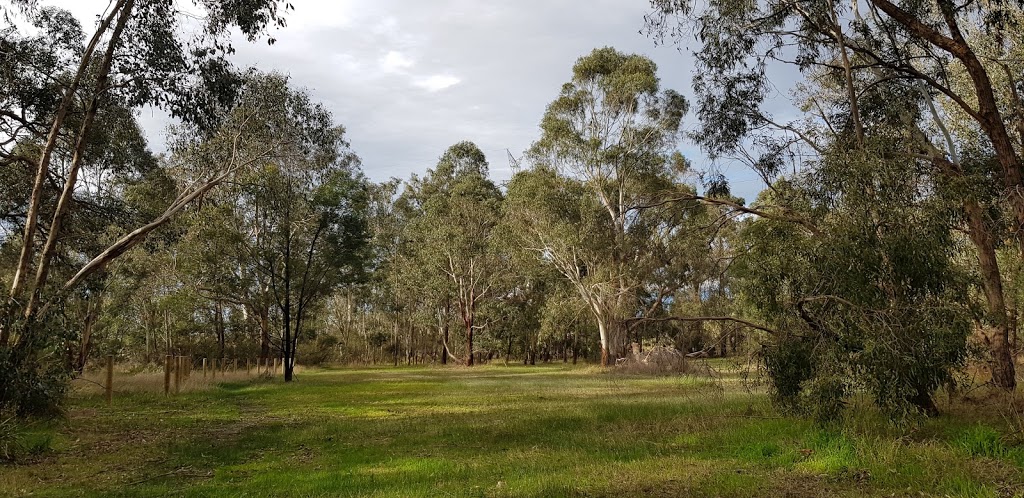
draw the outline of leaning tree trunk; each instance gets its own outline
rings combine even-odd
[[[60,133],[67,115],[74,104],[75,96],[82,81],[92,63],[92,57],[105,32],[124,6],[126,0],[120,0],[113,7],[107,17],[101,19],[89,43],[85,49],[74,77],[64,92],[40,155],[27,210],[26,221],[20,254],[13,278],[8,302],[4,314],[4,322],[0,324],[0,346],[7,346],[10,339],[11,322],[16,312],[16,307],[20,298],[34,253],[34,242],[44,185],[49,176],[51,155],[56,148]]]
[[[127,0],[123,6],[100,65],[92,95],[78,134],[70,167],[65,179],[65,184],[57,203],[54,216],[49,228],[49,232],[41,253],[34,282],[34,287],[23,312],[26,318],[31,317],[35,312],[48,279],[50,266],[56,252],[57,244],[62,234],[64,222],[68,214],[77,182],[78,176],[86,150],[88,135],[99,109],[101,100],[108,90],[107,83],[115,51],[128,21],[132,14],[135,0]]]
[[[82,374],[92,346],[92,333],[96,322],[99,306],[99,302],[95,303],[87,302],[86,306],[87,310],[85,322],[77,356],[73,367],[75,372]]]
[[[1024,227],[1024,170],[1006,126],[993,86],[992,80],[985,65],[963,35],[956,17],[956,6],[949,0],[938,1],[937,5],[949,31],[948,36],[931,25],[924,23],[915,15],[888,0],[869,0],[873,4],[915,36],[958,59],[962,64],[971,81],[976,102],[975,109],[968,109],[991,143],[1000,167],[1003,185],[1016,220],[1018,231]],[[1024,244],[1024,240],[1017,243]]]
[[[1011,351],[1010,342],[1010,322],[1006,305],[1002,277],[998,263],[995,246],[995,238],[985,220],[984,211],[977,201],[969,198],[963,202],[963,208],[968,224],[968,234],[972,243],[976,248],[983,291],[986,299],[987,315],[982,332],[984,341],[990,352],[989,364],[994,385],[1005,390],[1014,390],[1016,385],[1014,357]],[[955,158],[951,161],[942,156],[935,154],[932,162],[942,174],[954,180],[964,176]],[[932,108],[933,117],[938,125],[943,126]],[[950,148],[955,146],[947,136]]]
[[[1009,319],[1007,314],[1001,276],[996,255],[993,239],[984,221],[984,216],[980,207],[976,202],[966,201],[965,208],[970,228],[969,235],[977,250],[987,308],[987,326],[983,332],[983,337],[991,356],[989,360],[993,384],[1002,389],[1013,390],[1016,385],[1014,361],[1009,339]]]

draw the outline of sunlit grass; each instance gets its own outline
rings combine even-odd
[[[453,496],[914,496],[1009,496],[1022,492],[1021,449],[1001,436],[1000,418],[962,410],[957,416],[928,421],[909,431],[891,427],[869,410],[858,414],[845,425],[827,428],[776,413],[762,392],[748,391],[727,371],[722,378],[617,375],[596,369],[555,365],[524,367],[338,369],[303,371],[291,385],[275,380],[229,377],[166,398],[162,393],[162,375],[154,389],[145,389],[151,380],[118,392],[109,408],[98,391],[79,390],[65,424],[34,428],[33,437],[44,438],[52,450],[0,469],[0,495],[67,496]]]

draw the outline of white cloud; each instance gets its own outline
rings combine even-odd
[[[409,57],[397,51],[389,51],[379,62],[380,68],[386,72],[401,72],[406,69],[410,68],[415,65],[415,61]]]
[[[396,36],[400,33],[398,20],[394,17],[389,16],[373,25],[370,29],[371,32],[377,35],[390,36]]]
[[[285,18],[289,29],[295,28],[302,29],[317,29],[328,28],[351,27],[358,12],[357,0],[302,0],[292,2],[295,6],[295,10],[286,13]]]
[[[413,81],[413,85],[429,92],[436,92],[451,87],[460,83],[461,79],[457,77],[449,75],[431,75],[433,76],[417,78]]]

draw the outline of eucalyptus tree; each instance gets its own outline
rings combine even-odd
[[[173,246],[166,248],[176,256],[176,274],[182,288],[194,293],[209,311],[210,324],[217,337],[217,350],[212,356],[221,360],[228,352],[225,316],[242,315],[241,326],[254,334],[250,335],[259,345],[259,358],[271,358],[272,316],[273,298],[264,275],[256,269],[249,246],[254,228],[248,225],[241,211],[249,207],[239,203],[241,196],[240,188],[233,185],[205,196],[200,206],[182,217],[181,223],[186,230]],[[243,183],[252,176],[246,175],[239,179]]]
[[[934,391],[952,381],[957,370],[964,365],[972,317],[968,276],[954,259],[962,247],[949,221],[959,218],[964,199],[950,194],[952,175],[944,175],[935,167],[936,155],[911,155],[920,148],[927,105],[921,104],[919,91],[896,80],[877,81],[859,93],[860,133],[842,108],[846,88],[841,78],[803,87],[803,99],[834,111],[827,122],[792,127],[805,137],[813,137],[814,154],[799,159],[799,171],[776,178],[758,200],[766,215],[750,221],[741,229],[734,273],[743,301],[750,304],[770,335],[762,352],[776,397],[785,406],[809,411],[821,418],[835,418],[855,392],[865,392],[893,418],[901,419],[915,412],[935,414]],[[766,170],[778,167],[763,160]],[[835,126],[845,119],[848,127]],[[892,106],[892,101],[910,105]]]
[[[283,25],[282,13],[289,6],[275,0],[254,0],[227,5],[212,1],[195,2],[202,12],[201,17],[184,11],[175,0],[116,0],[100,15],[94,32],[88,38],[71,16],[48,7],[37,8],[34,1],[18,1],[19,11],[33,23],[58,34],[56,49],[20,64],[30,70],[18,83],[28,86],[14,101],[18,107],[3,115],[5,129],[17,129],[16,140],[5,145],[7,158],[24,142],[34,143],[36,150],[28,157],[35,170],[26,211],[20,255],[11,280],[11,291],[0,341],[6,347],[11,334],[13,316],[19,313],[30,322],[39,313],[51,266],[80,185],[80,174],[97,116],[107,107],[116,104],[130,109],[149,104],[160,106],[211,134],[216,127],[215,118],[224,116],[214,110],[233,101],[240,82],[225,59],[232,50],[228,37],[235,27],[251,40],[261,37],[269,25]],[[52,214],[41,249],[36,244],[44,207],[44,191],[49,180],[55,176],[53,157],[62,144],[70,144],[64,153],[69,157],[59,194],[53,199]],[[20,35],[19,25],[11,11],[5,12],[7,43],[32,45],[33,35]],[[30,100],[23,98],[33,86],[59,95]],[[26,300],[22,298],[28,282],[31,292]],[[28,279],[34,261],[35,278]],[[191,23],[193,29],[183,29],[183,23]],[[16,57],[4,62],[22,63]],[[19,52],[33,55],[31,49]]]
[[[552,268],[569,283],[585,304],[598,329],[602,363],[607,365],[611,339],[609,333],[612,308],[615,304],[614,281],[609,281],[610,272],[606,268],[614,242],[604,209],[579,180],[561,175],[551,167],[538,166],[516,173],[508,184],[505,215],[509,229],[518,239],[515,245],[531,253],[533,257]],[[532,336],[529,346],[531,353],[537,338]]]
[[[0,87],[0,105],[4,110],[0,123],[4,138],[0,151],[0,158],[3,162],[5,172],[16,172],[23,176],[26,185],[19,185],[25,192],[25,199],[32,186],[32,173],[35,163],[30,142],[38,137],[45,136],[49,118],[60,104],[60,89],[53,76],[63,71],[68,59],[80,50],[84,35],[81,25],[68,11],[52,8],[44,8],[35,12],[27,22],[37,33],[20,33],[9,24],[0,33],[0,41],[4,49],[4,56],[0,61],[3,83]]]
[[[600,332],[603,365],[607,365],[611,354],[621,354],[625,339],[624,320],[635,315],[635,293],[646,284],[645,271],[635,262],[645,257],[646,247],[654,230],[676,235],[678,225],[661,217],[665,199],[695,194],[694,190],[680,181],[682,158],[673,151],[680,138],[680,126],[688,105],[683,96],[672,90],[661,90],[654,63],[644,56],[624,54],[608,47],[595,50],[575,63],[571,80],[563,86],[558,98],[549,105],[541,123],[542,136],[532,147],[530,153],[535,162],[550,167],[551,171],[538,170],[536,180],[548,183],[551,195],[560,190],[570,191],[577,204],[564,212],[578,218],[572,224],[594,227],[572,237],[586,237],[592,233],[601,233],[606,240],[599,242],[571,243],[556,251],[550,241],[537,247],[542,256],[558,264],[559,271],[572,282],[590,307]],[[579,248],[584,245],[599,248],[584,260]],[[602,211],[601,218],[591,219],[595,207]],[[565,234],[566,228],[554,230]],[[540,225],[531,229],[537,234]]]
[[[46,349],[52,346],[53,334],[47,332],[47,328],[53,325],[45,320],[46,313],[84,281],[100,272],[124,253],[140,245],[158,228],[168,225],[195,202],[228,180],[278,159],[294,157],[311,143],[316,143],[339,136],[328,115],[301,93],[282,91],[287,85],[281,77],[254,75],[247,80],[233,107],[218,110],[217,120],[220,124],[212,133],[195,126],[184,125],[177,128],[171,139],[172,152],[165,167],[173,181],[171,203],[151,211],[156,215],[132,228],[119,229],[102,245],[106,247],[90,253],[68,250],[76,268],[37,313],[16,322],[15,343],[8,348],[2,348],[6,358],[14,364],[5,371],[16,377],[25,372],[38,370],[34,365]],[[3,393],[1,402],[6,403],[16,392],[12,390]]]
[[[887,0],[869,0],[864,4],[811,0],[699,4],[686,0],[652,0],[652,11],[647,17],[649,31],[663,41],[667,37],[679,43],[695,32],[699,48],[695,51],[698,67],[695,88],[700,98],[699,113],[705,125],[703,142],[716,152],[735,148],[738,138],[759,127],[776,126],[771,117],[759,109],[769,90],[767,67],[773,63],[791,64],[803,71],[823,70],[825,75],[839,80],[848,108],[846,126],[862,139],[866,118],[861,115],[857,87],[880,78],[897,78],[910,87],[948,101],[967,117],[987,139],[996,155],[1004,188],[1018,192],[1009,194],[1017,224],[1024,224],[1024,201],[1019,150],[1022,137],[1012,138],[1009,130],[1020,123],[1010,115],[1022,105],[1014,88],[1019,81],[1008,64],[1020,44],[1012,34],[1020,15],[1018,5],[972,1],[957,5],[947,0],[924,2],[891,2]],[[968,77],[963,81],[954,80],[957,71]],[[821,109],[821,118],[828,119],[827,109]]]
[[[448,187],[439,180],[434,183],[430,170],[425,178],[420,178],[415,175],[407,182],[401,195],[396,199],[395,208],[403,221],[402,228],[396,239],[396,248],[387,264],[389,271],[386,275],[387,283],[385,288],[392,301],[402,301],[435,331],[439,345],[441,364],[447,364],[449,359],[458,360],[453,352],[458,341],[451,334],[451,327],[455,319],[453,306],[454,291],[451,279],[442,271],[437,261],[430,261],[422,250],[421,237],[427,228],[422,219],[425,215],[426,198],[431,195],[447,195]]]
[[[280,318],[281,331],[277,345],[284,358],[285,381],[293,379],[296,347],[311,314],[342,285],[355,283],[363,278],[369,234],[367,224],[368,186],[359,169],[358,158],[351,152],[342,128],[334,123],[331,115],[322,105],[312,102],[306,93],[290,89],[287,78],[277,75],[253,75],[248,84],[254,98],[282,106],[269,122],[262,123],[277,139],[267,138],[262,147],[273,147],[273,154],[264,155],[258,166],[236,175],[238,197],[229,205],[234,211],[233,219],[238,220],[237,260],[248,262],[253,270],[247,272],[250,286],[254,284],[268,290]],[[258,288],[250,291],[254,294],[265,292]]]
[[[933,392],[950,383],[965,360],[972,315],[969,303],[969,280],[952,256],[962,249],[949,222],[972,217],[971,203],[979,200],[976,179],[946,167],[950,156],[934,144],[943,123],[931,97],[884,66],[864,67],[861,54],[842,64],[845,41],[816,47],[828,53],[806,61],[806,79],[797,96],[807,115],[792,123],[778,124],[759,107],[766,76],[730,58],[754,54],[763,47],[745,44],[758,32],[731,24],[735,18],[718,21],[698,16],[698,22],[713,23],[723,39],[706,38],[699,56],[703,69],[715,68],[699,86],[701,127],[700,139],[707,150],[718,155],[738,154],[753,148],[762,154],[748,160],[770,184],[757,201],[757,217],[742,229],[734,273],[740,295],[771,333],[762,352],[776,398],[784,406],[808,411],[820,418],[836,418],[855,392],[864,392],[893,418],[900,419],[914,413],[936,414]],[[996,384],[1012,388],[1012,364],[1004,349],[996,346],[993,364]],[[970,223],[978,234],[993,234],[991,225]],[[842,37],[851,44],[865,42],[858,31]],[[971,237],[982,258],[989,251]],[[738,52],[719,51],[722,42]],[[761,65],[774,55],[762,53]],[[758,15],[744,10],[739,17]]]
[[[729,343],[735,345],[745,329],[758,329],[734,307],[733,279],[729,270],[737,254],[736,234],[743,221],[737,219],[740,213],[725,206],[700,202],[696,195],[685,194],[661,205],[641,219],[646,249],[646,257],[634,259],[637,271],[646,276],[644,285],[638,289],[639,312],[625,321],[634,339],[642,346],[645,336],[656,343],[669,340],[682,350],[690,349],[682,346],[687,342],[690,347],[701,346],[688,353],[696,355],[723,353]],[[742,205],[744,200],[720,195],[714,199]],[[698,341],[687,341],[683,336],[689,336]],[[705,333],[716,331],[713,337]]]
[[[285,381],[293,380],[296,347],[310,316],[328,297],[345,284],[353,283],[361,278],[368,236],[365,217],[366,199],[365,181],[353,171],[349,158],[336,158],[324,164],[305,164],[286,160],[269,167],[259,175],[261,179],[250,194],[257,228],[263,234],[253,242],[252,257],[258,270],[265,275],[281,319],[280,350],[284,358]]]
[[[284,24],[281,15],[288,6],[275,0],[255,0],[226,4],[214,1],[189,2],[187,13],[173,0],[116,0],[99,16],[94,32],[88,37],[72,16],[29,0],[16,0],[11,8],[3,8],[4,74],[8,83],[0,96],[9,107],[0,116],[0,128],[10,133],[0,145],[5,169],[26,168],[9,176],[28,180],[16,183],[27,191],[24,213],[14,214],[22,236],[16,240],[18,256],[11,269],[10,292],[0,320],[0,361],[4,375],[0,389],[0,404],[22,412],[60,397],[63,365],[44,353],[57,347],[60,326],[45,317],[57,301],[68,298],[73,290],[202,195],[252,159],[239,130],[247,122],[227,110],[236,107],[240,80],[227,63],[232,30],[237,29],[251,40],[259,39],[269,26]],[[83,187],[82,178],[103,179],[102,175],[83,174],[97,130],[104,132],[102,115],[115,108],[131,110],[149,104],[165,107],[210,144],[232,144],[215,162],[205,164],[215,173],[201,176],[155,218],[112,238],[104,250],[76,243],[73,234],[89,216],[72,217],[81,206],[82,193],[96,190]],[[59,286],[47,286],[58,254],[79,268]],[[181,29],[185,21],[196,29]],[[203,16],[193,16],[197,6]]]
[[[437,290],[436,302],[443,302],[447,313],[449,298],[464,328],[467,366],[474,365],[474,333],[484,325],[478,322],[478,311],[482,301],[494,297],[495,286],[503,271],[504,262],[496,245],[496,227],[499,223],[503,196],[498,188],[488,177],[488,164],[482,151],[472,142],[460,142],[448,148],[439,160],[438,164],[421,180],[410,184],[408,194],[416,203],[416,215],[410,222],[408,237],[412,241],[415,261],[424,269],[426,278],[434,282],[425,288]],[[449,354],[445,343],[445,355]]]
[[[548,359],[550,359],[550,348],[556,347],[561,349],[563,362],[571,361],[576,364],[581,353],[586,357],[590,356],[588,352],[594,350],[594,331],[587,321],[588,307],[571,287],[563,285],[548,289],[538,314],[533,347],[530,357],[531,364],[535,362],[538,343],[545,343],[549,350]]]
[[[1003,276],[995,253],[1003,240],[1017,238],[1024,221],[1021,152],[1024,142],[1019,110],[1024,108],[1018,91],[1020,42],[1014,34],[1021,16],[1018,5],[970,1],[957,5],[947,0],[923,2],[893,2],[886,0],[844,3],[813,0],[699,4],[685,0],[655,0],[647,20],[651,34],[683,44],[691,32],[697,34],[695,87],[702,127],[695,135],[713,156],[734,154],[755,135],[775,135],[762,138],[762,155],[750,161],[770,184],[776,178],[785,159],[820,156],[839,137],[859,151],[866,148],[876,122],[873,110],[900,102],[905,110],[903,132],[916,138],[889,152],[900,155],[907,167],[926,161],[943,193],[959,203],[959,217],[977,253],[979,283],[985,297],[986,310],[982,335],[989,348],[993,382],[1007,390],[1015,387],[1014,362],[1009,348],[1010,320],[1006,307]],[[792,65],[803,73],[812,92],[801,98],[803,116],[791,122],[780,122],[762,109],[770,90],[771,65]],[[776,197],[774,205],[758,214],[807,221],[788,212],[788,199]],[[988,212],[1006,207],[1011,216],[1006,228]],[[967,151],[975,157],[965,162]]]
[[[760,318],[774,333],[762,352],[776,398],[783,406],[809,412],[822,419],[835,419],[855,392],[865,392],[895,420],[915,413],[936,414],[933,391],[952,382],[957,370],[964,366],[973,313],[967,296],[967,273],[954,260],[959,243],[947,224],[956,206],[931,192],[936,188],[926,169],[910,170],[886,152],[893,144],[867,136],[877,155],[849,154],[843,145],[834,146],[812,173],[777,187],[816,206],[820,235],[812,235],[794,224],[769,218],[752,220],[739,235],[746,249],[738,255],[734,270],[740,296],[755,307]],[[771,203],[774,191],[761,193]]]
[[[501,220],[497,229],[497,237],[508,268],[498,286],[500,299],[491,303],[488,311],[496,323],[490,334],[505,348],[505,362],[510,361],[515,350],[521,346],[523,363],[535,364],[539,346],[544,338],[553,339],[559,336],[572,337],[572,344],[578,344],[576,330],[557,325],[544,329],[544,317],[551,307],[559,307],[564,301],[556,302],[552,299],[567,293],[574,294],[575,290],[553,265],[539,258],[527,234],[530,227],[528,220],[536,213],[527,211],[524,197],[533,193],[529,189],[540,185],[528,184],[526,172],[518,172],[508,184],[508,195],[502,206]],[[583,301],[577,296],[573,302],[586,313]],[[559,341],[565,347],[570,341]],[[585,313],[583,322],[587,322]]]
[[[366,308],[392,315],[392,338],[394,349],[393,359],[397,363],[398,356],[398,332],[403,314],[407,317],[418,308],[417,296],[406,287],[409,280],[407,272],[413,269],[407,266],[408,254],[406,231],[410,220],[408,216],[410,212],[408,204],[399,199],[400,180],[394,179],[372,186],[371,200],[368,219],[372,238],[370,246],[372,255],[370,279],[362,296]],[[347,307],[352,307],[352,290],[348,289]]]

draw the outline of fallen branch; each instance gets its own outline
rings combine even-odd
[[[208,478],[213,476],[213,472],[201,473],[183,474],[184,471],[195,470],[191,467],[182,467],[171,471],[147,477],[129,484],[130,486],[134,486],[140,484],[156,479],[173,475],[181,475],[185,477],[204,477]]]
[[[458,363],[463,363],[464,361],[465,360],[459,358],[451,352],[450,347],[449,349],[447,341],[443,341],[443,346],[445,351],[448,356],[449,357],[453,359]]]
[[[625,322],[666,322],[670,321],[685,322],[730,322],[737,323],[752,328],[766,332],[773,335],[778,335],[778,332],[765,326],[756,324],[742,319],[724,316],[709,316],[691,317],[670,316],[666,317],[658,317],[654,318],[642,317],[629,318]]]
[[[104,385],[94,381],[80,377],[76,377],[71,379],[71,381],[79,381],[91,383],[96,385],[103,389],[107,388]]]

